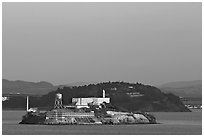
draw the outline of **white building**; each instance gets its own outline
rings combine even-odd
[[[93,103],[95,105],[99,105],[104,102],[109,103],[110,103],[110,98],[106,98],[105,95],[105,90],[103,90],[103,97],[101,98],[94,97],[86,98],[72,98],[72,103],[76,103],[77,108],[87,107],[88,109],[88,103]]]
[[[97,98],[94,97],[90,98],[72,98],[72,103],[76,103],[77,108],[86,107],[88,107],[88,103],[93,103],[95,105],[99,105],[104,102],[109,103],[110,103],[110,98]]]

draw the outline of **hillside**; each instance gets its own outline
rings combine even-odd
[[[50,83],[44,81],[38,82],[34,83],[36,82],[29,82],[17,80],[18,81],[11,81],[4,79],[2,79],[2,93],[5,94],[11,93],[14,94],[20,93],[21,94],[25,94],[40,95],[47,94],[49,92],[56,90],[57,88]]]
[[[76,87],[80,86],[83,86],[91,84],[97,84],[97,82],[76,82],[72,83],[60,85],[57,87],[71,87],[78,86]]]
[[[168,93],[172,93],[178,96],[184,97],[197,98],[202,98],[202,80],[197,80],[195,81],[185,81],[171,82],[164,84],[158,87],[162,92]]]
[[[103,82],[105,83],[92,84],[76,87],[77,86],[71,87],[63,87],[59,88],[39,97],[30,97],[30,107],[46,108],[47,109],[53,108],[56,93],[63,93],[63,104],[66,105],[71,104],[72,97],[102,97],[102,90],[104,89],[106,92],[106,97],[111,97],[111,105],[115,106],[117,110],[134,112],[135,111],[150,111],[148,112],[157,111],[161,111],[182,112],[191,111],[184,106],[179,97],[172,94],[166,94],[162,92],[157,88],[152,86],[146,85],[139,83],[115,82]],[[11,97],[10,99],[3,102],[3,109],[16,108],[25,108],[26,101],[25,97]],[[33,83],[37,87],[43,89],[47,89],[47,87],[53,88],[53,86],[48,83],[42,84],[44,83],[36,83],[28,82],[23,84],[22,88],[27,89],[26,91],[32,91],[28,89],[38,89],[33,87]],[[22,83],[22,81],[17,81],[13,86],[17,83]],[[18,86],[21,84],[17,84]]]
[[[33,99],[31,105],[34,107],[52,108],[54,104],[55,94],[58,93],[62,93],[63,95],[63,104],[66,105],[70,104],[73,97],[102,97],[102,90],[104,89],[106,92],[106,97],[110,97],[111,99],[111,103],[112,105],[117,107],[117,109],[127,111],[133,111],[131,112],[138,111],[170,111],[175,112],[173,111],[182,112],[189,111],[183,104],[180,100],[179,97],[172,94],[166,94],[161,92],[158,88],[147,85],[145,85],[138,83],[134,84],[123,82],[107,82],[105,83],[93,84],[77,87],[65,87],[49,93],[37,99]]]

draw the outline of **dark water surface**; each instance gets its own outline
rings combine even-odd
[[[24,135],[22,134],[31,135],[68,135],[86,135],[90,134],[99,135],[119,135],[117,134],[126,135],[156,135],[154,134],[161,135],[202,135],[202,110],[197,110],[193,112],[155,112],[153,113],[157,119],[157,123],[158,122],[162,124],[149,124],[127,125],[22,125],[18,124],[21,120],[22,116],[27,112],[23,111],[2,111],[2,134],[5,135]]]

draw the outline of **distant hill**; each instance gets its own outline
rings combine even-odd
[[[38,82],[34,83],[36,82],[29,82],[17,80],[18,81],[12,81],[4,79],[2,79],[2,93],[5,94],[9,94],[7,93],[14,94],[18,94],[16,93],[24,94],[39,95],[43,95],[48,93],[49,92],[53,91],[57,89],[58,88],[54,86],[50,83],[44,81]]]
[[[76,82],[72,83],[60,85],[57,87],[71,87],[78,86],[76,87],[81,86],[92,84],[96,84],[98,82]]]
[[[166,94],[162,92],[157,88],[152,86],[146,85],[139,83],[115,82],[105,82],[103,83],[93,84],[77,87],[67,87],[59,88],[55,91],[49,92],[49,93],[38,98],[31,98],[31,104],[30,102],[31,107],[45,108],[49,108],[49,109],[53,108],[55,97],[56,94],[59,93],[63,94],[63,104],[66,105],[72,104],[71,103],[72,98],[77,97],[102,97],[102,94],[103,88],[106,92],[106,97],[110,97],[111,99],[111,104],[121,111],[128,111],[132,112],[137,111],[150,111],[148,112],[157,111],[185,112],[191,111],[187,108],[186,108],[180,100],[179,97],[172,94]],[[11,107],[12,101],[11,99],[11,102],[7,101],[6,100],[3,104],[4,108],[9,107]]]
[[[202,98],[202,80],[197,80],[193,81],[185,81],[171,82],[164,84],[160,86],[157,87],[162,91],[166,93],[172,93],[178,96],[184,97],[201,98]]]
[[[58,88],[47,82],[41,82],[33,83],[35,82],[15,81],[10,81],[3,79],[2,83],[3,85],[3,93],[18,93],[31,94],[33,95],[38,94],[43,96],[38,97],[30,96],[30,107],[46,108],[48,109],[53,108],[56,93],[63,93],[63,104],[66,105],[72,104],[71,103],[72,98],[77,97],[102,97],[102,91],[105,90],[106,92],[106,97],[111,97],[111,105],[115,106],[118,110],[134,112],[135,111],[146,111],[150,112],[157,111],[185,112],[191,111],[183,105],[179,97],[174,95],[175,94],[161,92],[161,90],[155,87],[138,83],[116,82],[105,82],[96,84],[92,84],[81,86],[64,87]],[[3,109],[8,109],[25,108],[26,101],[25,97],[18,96],[14,96],[5,101],[3,101],[2,105]]]

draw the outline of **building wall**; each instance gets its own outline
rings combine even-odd
[[[92,102],[97,105],[99,105],[104,102],[109,103],[110,103],[110,98],[72,98],[72,101],[73,103],[76,102],[76,105],[79,106],[79,105],[83,106],[87,106],[89,104],[87,103],[92,103]]]
[[[66,111],[59,110],[53,109],[55,110],[48,111],[46,114],[46,119],[56,119],[60,118],[73,117],[94,117],[94,113],[92,112],[72,112],[68,111],[64,110]]]

